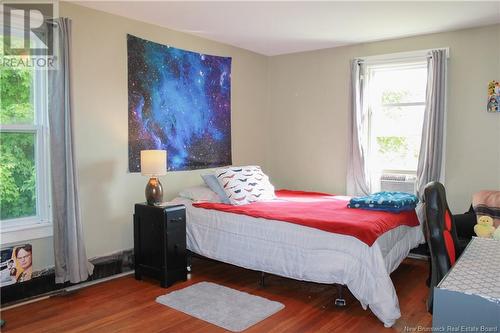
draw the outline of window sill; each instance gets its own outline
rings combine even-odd
[[[389,174],[401,174],[412,175],[416,175],[417,171],[416,170],[408,169],[383,169],[381,173],[384,174],[384,173]]]
[[[7,244],[14,243],[22,242],[34,239],[52,237],[53,233],[53,227],[52,223],[44,222],[46,223],[38,223],[13,227],[5,228],[1,228],[1,245],[3,246]]]

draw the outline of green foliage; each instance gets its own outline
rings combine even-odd
[[[0,124],[26,124],[33,123],[33,112],[31,100],[32,71],[27,68],[7,68],[2,66],[0,69]]]
[[[406,156],[408,149],[408,145],[405,137],[388,136],[386,137],[378,137],[376,138],[379,149],[379,153],[384,154],[399,155],[402,157]]]
[[[35,133],[3,132],[0,135],[0,220],[28,216],[36,215],[36,179],[34,150],[35,146]],[[32,71],[27,68],[7,68],[0,65],[0,121],[1,125],[10,124],[26,124],[33,123],[34,118],[31,100]]]
[[[406,98],[410,95],[409,91],[384,91],[382,95],[382,104],[393,104],[400,103]]]
[[[35,140],[35,135],[30,133],[7,133],[3,132],[0,137],[0,219],[6,219],[27,216],[36,215],[35,166],[34,154]]]

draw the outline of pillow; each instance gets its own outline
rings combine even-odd
[[[259,166],[242,166],[240,167],[230,167],[217,169],[215,173],[217,180],[229,199],[230,203],[233,205],[241,205],[259,201],[271,200],[276,198],[273,185],[270,182],[268,176],[264,174]]]
[[[179,196],[194,201],[220,202],[218,195],[209,188],[206,186],[193,186],[195,187],[190,187],[183,190],[179,193]]]
[[[214,174],[208,174],[204,175],[201,175],[201,176],[205,183],[212,191],[216,193],[221,201],[222,202],[226,204],[230,204],[230,201],[228,197],[223,189],[217,180],[217,179]]]

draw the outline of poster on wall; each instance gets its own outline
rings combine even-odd
[[[2,249],[0,252],[1,261],[0,262],[0,287],[2,287],[13,284],[30,280],[32,276],[32,244],[24,244]]]
[[[201,54],[172,47],[145,40],[131,35],[127,35],[128,65],[128,114],[129,172],[140,172],[140,151],[148,149],[161,149],[167,151],[167,169],[171,171],[188,170],[217,167],[232,164],[231,149],[231,58]]]
[[[488,98],[487,111],[490,112],[500,112],[500,82],[496,81],[490,81],[488,87]]]

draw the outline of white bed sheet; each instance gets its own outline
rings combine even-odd
[[[392,281],[389,274],[396,269],[412,248],[425,241],[421,226],[414,227],[400,226],[381,235],[371,247],[354,237],[324,231],[291,223],[193,207],[189,199],[177,198],[173,201],[186,205],[187,221],[187,249],[203,256],[253,270],[265,272],[299,280],[321,283],[336,283],[345,284],[365,309],[369,306],[373,313],[388,327],[392,326],[400,316],[399,304]]]

